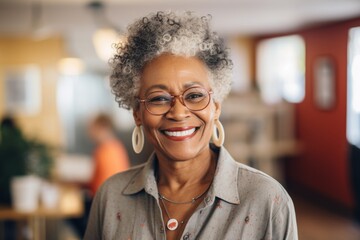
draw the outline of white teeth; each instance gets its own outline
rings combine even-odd
[[[192,129],[191,129],[183,131],[165,131],[165,134],[169,136],[172,136],[181,137],[190,135],[195,132],[195,128],[194,128]]]

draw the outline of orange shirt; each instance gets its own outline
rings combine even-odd
[[[115,140],[110,140],[103,143],[97,147],[94,153],[94,157],[95,165],[94,174],[92,180],[90,184],[90,188],[93,194],[95,194],[97,190],[105,180],[116,173],[123,171],[128,169],[130,165],[126,149],[125,148],[122,143],[114,139]]]

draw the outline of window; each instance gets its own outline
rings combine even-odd
[[[241,39],[237,39],[230,42],[231,58],[233,62],[233,79],[231,91],[235,93],[243,93],[250,90],[251,86],[250,67],[250,58],[251,58],[250,54],[251,45],[250,47],[251,42],[245,38]]]
[[[354,145],[360,148],[360,27],[350,29],[349,33],[348,54],[348,84],[347,95],[348,99],[347,110],[347,137],[349,142]]]
[[[263,100],[268,103],[275,103],[279,102],[283,99],[292,103],[297,103],[303,101],[305,94],[305,45],[302,37],[295,35],[290,35],[292,36],[279,37],[261,41],[258,46],[257,51],[257,82],[260,89],[260,93]]]

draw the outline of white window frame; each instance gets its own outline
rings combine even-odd
[[[291,35],[287,36],[279,37],[264,40],[260,42],[257,48],[257,81],[262,99],[267,103],[271,104],[281,102],[282,99],[292,103],[298,103],[304,100],[305,94],[305,43],[302,37],[298,35]]]
[[[356,27],[349,30],[348,52],[348,71],[347,94],[347,138],[350,143],[360,148],[360,27]]]

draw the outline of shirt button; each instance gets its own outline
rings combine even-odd
[[[164,233],[164,227],[162,225],[160,228],[160,233]]]
[[[189,240],[190,238],[190,233],[186,233],[183,238],[183,240]]]
[[[208,203],[212,200],[211,199],[210,197],[206,197],[205,200],[206,203]]]

